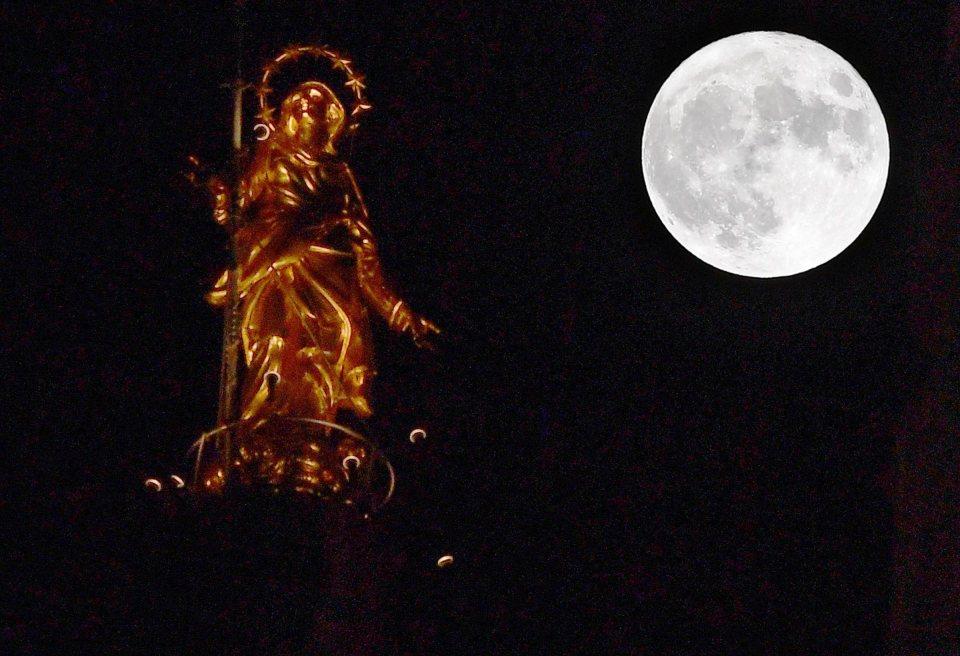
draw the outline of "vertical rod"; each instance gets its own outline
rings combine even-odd
[[[234,423],[238,417],[238,395],[241,342],[240,337],[240,298],[238,284],[242,259],[238,251],[237,230],[243,222],[240,194],[240,182],[243,171],[244,156],[242,138],[243,116],[243,93],[245,86],[242,76],[243,33],[242,0],[235,2],[234,13],[237,41],[237,65],[234,89],[232,144],[234,169],[232,201],[227,225],[229,237],[229,265],[226,289],[219,403],[217,425],[224,426]],[[225,430],[223,439],[222,468],[225,484],[229,479],[232,457],[232,430]]]
[[[241,82],[238,77],[234,91],[233,135],[233,148],[235,154],[242,151],[242,106],[243,98]]]

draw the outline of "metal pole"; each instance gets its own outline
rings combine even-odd
[[[239,0],[235,3],[235,19],[237,39],[237,67],[234,85],[233,126],[233,145],[234,173],[231,208],[227,224],[229,243],[229,263],[226,292],[219,401],[217,426],[227,426],[237,421],[240,355],[241,351],[239,281],[241,256],[237,239],[237,231],[243,221],[239,187],[243,171],[244,157],[242,139],[243,115],[243,93],[245,86],[242,77],[243,32],[242,9],[243,2]],[[224,435],[223,448],[221,452],[224,481],[228,481],[232,456],[232,430],[227,430]]]

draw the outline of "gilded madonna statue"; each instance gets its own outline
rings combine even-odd
[[[221,490],[229,476],[241,482],[336,497],[349,481],[351,469],[360,468],[371,455],[369,443],[356,439],[325,440],[317,437],[316,425],[337,425],[371,416],[370,383],[375,374],[369,314],[378,315],[391,329],[409,336],[417,345],[425,348],[439,331],[432,322],[414,312],[384,280],[366,206],[350,166],[337,153],[342,135],[356,127],[355,117],[366,108],[362,78],[354,73],[349,61],[324,48],[289,48],[266,67],[259,90],[262,134],[254,154],[232,191],[221,178],[211,177],[207,185],[213,196],[215,221],[227,226],[232,205],[240,219],[233,229],[238,274],[234,281],[244,369],[239,388],[236,428],[228,462],[212,463],[200,471],[198,484],[207,491]],[[324,83],[309,80],[293,89],[283,100],[276,123],[267,101],[270,79],[282,63],[310,54],[328,59],[345,74],[355,100],[351,115],[334,92]],[[228,269],[207,297],[216,306],[229,302]],[[311,429],[283,419],[315,420]]]

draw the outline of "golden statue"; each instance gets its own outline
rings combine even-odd
[[[217,306],[229,303],[231,272],[245,369],[239,391],[237,415],[228,460],[206,466],[196,482],[206,491],[219,491],[230,476],[242,482],[336,497],[349,480],[351,471],[364,467],[371,456],[370,444],[351,431],[337,441],[322,439],[333,426],[371,415],[369,384],[375,374],[368,311],[378,314],[393,330],[408,334],[419,347],[430,346],[429,339],[440,332],[433,323],[413,312],[384,281],[366,206],[350,166],[337,155],[341,136],[357,127],[356,116],[370,107],[363,94],[363,78],[355,74],[348,60],[325,48],[289,48],[266,67],[259,90],[261,136],[254,156],[232,192],[221,178],[211,176],[207,185],[213,196],[215,221],[228,226],[232,210],[236,216],[233,239],[237,267],[225,272],[207,298]],[[336,94],[325,84],[313,80],[299,85],[282,101],[277,124],[268,102],[270,78],[284,62],[294,61],[305,54],[327,59],[344,74],[355,101],[350,116]]]

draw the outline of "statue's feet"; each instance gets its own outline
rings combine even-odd
[[[253,424],[241,426],[232,434],[234,447],[230,464],[215,451],[204,452],[204,461],[198,468],[198,492],[219,494],[237,486],[311,495],[348,504],[356,503],[368,496],[376,455],[368,441],[345,431],[335,432],[307,421],[298,421],[282,418],[272,418]]]
[[[326,497],[337,497],[342,494],[348,481],[341,463],[336,462],[336,452],[328,447],[315,441],[308,441],[302,445],[298,453],[293,459],[293,465],[291,475],[291,485],[294,491]]]

